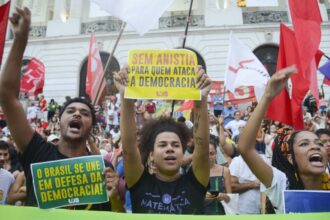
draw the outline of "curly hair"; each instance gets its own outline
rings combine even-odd
[[[178,135],[180,139],[182,147],[183,152],[185,152],[186,146],[188,142],[191,137],[189,130],[183,123],[177,122],[172,118],[168,117],[161,117],[157,119],[151,119],[147,121],[139,132],[139,138],[138,147],[140,151],[142,163],[147,166],[148,157],[153,150],[155,142],[157,135],[163,132],[173,132]]]
[[[301,131],[296,131],[291,134],[282,133],[280,132],[274,141],[275,145],[273,153],[272,166],[276,167],[276,168],[285,173],[288,179],[289,183],[289,189],[303,189],[305,188],[298,171],[298,167],[296,162],[294,150],[293,146],[297,136],[300,132],[304,131],[306,130],[299,130]],[[290,154],[292,158],[292,164],[289,162],[287,156]]]
[[[87,98],[83,97],[74,97],[76,98],[71,98],[66,101],[62,106],[59,115],[60,120],[61,118],[61,117],[65,110],[68,106],[69,105],[73,103],[82,103],[88,106],[90,109],[92,117],[92,124],[95,125],[96,123],[96,118],[94,106],[92,104]]]

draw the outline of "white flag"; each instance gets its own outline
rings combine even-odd
[[[165,11],[173,2],[175,0],[89,0],[95,3],[103,10],[114,16],[119,18],[132,26],[141,36],[149,30],[158,20]]]
[[[254,89],[257,100],[259,101],[263,94],[265,89],[266,84],[270,77],[266,69],[262,63],[258,59],[249,48],[245,45],[232,34],[230,34],[229,51],[227,65],[225,73],[225,85],[228,90],[234,93],[236,88],[242,86],[254,86]]]

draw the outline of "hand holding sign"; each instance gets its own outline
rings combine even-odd
[[[122,96],[124,96],[125,89],[126,83],[127,85],[128,75],[128,65],[124,65],[124,66],[119,72],[115,72],[114,75],[114,82],[117,89]]]
[[[43,209],[60,207],[93,203],[102,203],[108,201],[106,190],[104,183],[104,177],[101,175],[105,165],[101,155],[88,156],[45,162],[31,164],[31,170],[33,179],[33,183],[37,201],[39,207]]]
[[[205,70],[201,67],[203,66],[198,66],[197,71],[198,75],[197,80],[197,87],[202,90],[201,91],[202,96],[207,98],[208,95],[210,91],[212,83],[211,83],[212,81],[211,80],[205,72]]]
[[[118,173],[113,170],[112,168],[108,167],[104,169],[105,181],[106,188],[108,192],[109,197],[111,198],[119,195],[118,187],[119,185],[119,177]]]

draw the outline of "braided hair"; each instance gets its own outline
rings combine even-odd
[[[306,130],[295,131],[291,134],[284,130],[280,130],[275,140],[274,139],[275,147],[273,153],[272,165],[281,171],[285,173],[288,180],[288,189],[295,190],[301,190],[305,189],[304,184],[299,174],[294,151],[293,145],[297,136],[301,132]],[[330,190],[330,185],[328,176],[325,172],[322,176],[322,188],[325,190]],[[292,158],[292,164],[288,160],[288,155],[290,154]]]
[[[298,169],[293,148],[293,144],[297,135],[298,134],[303,131],[296,131],[291,134],[286,130],[282,129],[280,129],[277,136],[274,141],[275,145],[273,153],[272,166],[276,167],[276,168],[285,173],[288,180],[289,185],[288,188],[290,189],[301,190],[305,188],[303,183],[299,175]],[[288,155],[290,154],[292,158],[292,165],[288,160]]]

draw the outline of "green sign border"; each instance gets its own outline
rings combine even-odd
[[[258,215],[238,215],[216,216],[194,215],[176,215],[154,214],[138,214],[116,213],[112,212],[92,211],[77,211],[62,209],[58,209],[44,210],[34,207],[5,206],[0,205],[0,219],[21,220],[21,219],[28,220],[60,220],[103,220],[107,219],[116,220],[167,220],[169,219],[174,220],[198,220],[202,219],[209,220],[213,219],[234,220],[281,220],[330,220],[330,213],[318,213],[302,214],[298,214]]]
[[[103,173],[105,166],[103,158],[101,155],[93,155],[91,156],[77,157],[59,160],[43,162],[31,164],[31,172],[33,179],[33,185],[35,193],[35,196],[37,200],[38,206],[43,209],[55,208],[67,206],[88,204],[93,203],[93,204],[100,203],[108,202],[109,200],[106,189],[104,183],[104,177]],[[45,167],[54,167],[62,165],[69,165],[72,171],[74,164],[79,163],[93,162],[95,161],[99,161],[101,166],[100,169],[102,181],[102,188],[103,194],[99,195],[86,196],[82,196],[71,198],[68,196],[67,198],[59,200],[44,202],[41,201],[41,192],[38,185],[37,180],[42,179],[37,177],[37,169],[42,168],[40,169],[45,169]],[[53,184],[55,177],[49,176],[51,177],[47,177]],[[79,199],[70,204],[68,199]],[[91,177],[87,175],[86,178],[90,182]],[[62,177],[69,176],[69,174],[65,174],[60,176]],[[85,171],[83,174],[93,173]],[[56,187],[52,189],[62,189]],[[80,186],[85,186],[85,184],[81,184]],[[68,187],[62,187],[65,188],[70,188]]]

